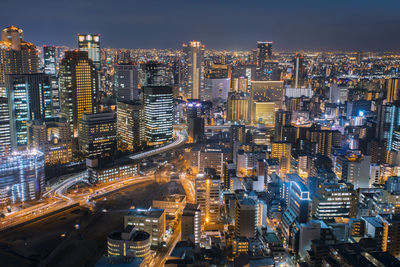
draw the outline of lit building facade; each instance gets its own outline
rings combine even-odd
[[[220,211],[219,213],[220,205],[220,180],[218,176],[218,178],[210,177],[206,177],[202,174],[196,178],[195,186],[196,202],[200,207],[201,213],[201,218],[202,224],[214,224],[218,222],[220,218]]]
[[[9,112],[8,99],[4,97],[0,97],[0,155],[6,154],[9,151],[11,151],[11,138],[10,119]]]
[[[101,158],[110,157],[114,156],[116,148],[117,141],[116,132],[116,117],[115,113],[99,113],[95,114],[84,114],[79,124],[79,150],[85,154],[89,158]]]
[[[137,148],[143,146],[145,142],[145,131],[144,110],[144,106],[138,101],[117,101],[117,141],[118,149],[122,151],[132,151]]]
[[[138,258],[145,258],[150,252],[150,234],[146,232],[142,231],[136,231],[135,227],[131,226],[127,226],[122,232],[113,232],[108,235],[107,240],[107,253],[109,257],[115,257]]]
[[[228,94],[227,107],[227,120],[233,122],[237,122],[248,123],[250,120],[250,98],[248,94],[244,93],[234,93],[232,92]]]
[[[44,73],[49,75],[54,76],[57,74],[56,55],[56,47],[54,46],[48,46],[44,45],[43,48],[43,57]]]
[[[44,190],[45,177],[44,168],[44,154],[38,151],[25,151],[23,152],[15,152],[9,155],[0,158],[0,205],[5,205],[35,200],[39,199]]]
[[[289,173],[291,166],[291,147],[292,149],[291,143],[285,142],[273,142],[271,145],[271,158],[276,159],[278,159],[280,166],[280,173],[285,174]]]
[[[197,244],[200,242],[201,226],[201,212],[199,204],[195,204],[187,203],[183,211],[182,217],[181,232],[181,240],[190,240]]]
[[[200,43],[202,42],[196,41],[190,41],[190,42],[183,44],[183,49],[185,56],[186,67],[184,77],[185,75],[185,85],[187,89],[187,95],[192,99],[200,99],[200,92],[204,86],[204,54],[205,46]]]
[[[93,63],[96,68],[96,70],[100,70],[101,66],[100,49],[100,35],[98,34],[78,34],[78,43],[79,51],[84,51],[88,53],[89,58]]]
[[[78,125],[84,114],[93,114],[96,110],[96,104],[98,80],[94,64],[92,62],[88,57],[87,52],[75,51],[66,51],[65,56],[60,65],[59,79],[60,83],[60,106],[61,110],[60,115],[65,118],[70,124],[71,132],[76,139],[78,136]]]
[[[144,97],[145,119],[145,134],[146,140],[148,145],[160,145],[169,141],[172,140],[173,127],[173,97],[172,88],[168,86],[155,86],[147,87],[147,86],[143,88]]]
[[[52,117],[52,93],[50,79],[48,75],[37,73],[38,74],[10,75],[7,76],[7,90],[9,106],[11,129],[12,145],[13,149],[25,149],[28,143],[27,134],[27,121]]]
[[[64,118],[46,118],[48,119],[37,120],[28,122],[27,126],[28,138],[28,145],[29,149],[34,149],[44,153],[45,160],[45,164],[53,165],[54,164],[68,164],[72,159],[72,141],[69,124]]]
[[[117,99],[123,101],[131,101],[139,99],[139,74],[137,65],[133,64],[119,64],[115,66],[115,84]]]
[[[273,127],[275,124],[275,103],[273,102],[255,102],[253,103],[254,107],[254,115],[253,119],[254,123],[260,123]]]

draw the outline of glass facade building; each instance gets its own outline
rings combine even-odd
[[[7,156],[0,157],[0,205],[4,205],[34,200],[39,199],[44,189],[45,178],[44,167],[44,154],[38,151],[25,151],[23,152],[17,152]]]

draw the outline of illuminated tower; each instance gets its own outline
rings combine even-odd
[[[27,121],[52,117],[52,102],[51,85],[49,76],[42,73],[37,73],[35,74],[16,74],[7,76],[7,89],[10,117],[10,123],[12,143],[13,149],[24,150],[28,144]]]
[[[0,97],[0,155],[2,155],[11,150],[11,141],[10,124],[10,120],[8,103],[8,99],[4,97]]]
[[[203,89],[204,83],[204,51],[205,47],[198,41],[191,41],[187,44],[183,44],[183,50],[185,54],[186,68],[186,77],[185,81],[187,89],[187,98],[196,99],[200,99],[200,91],[202,87]]]
[[[24,33],[22,29],[12,26],[2,29],[1,34],[2,39],[0,42],[0,96],[6,97],[5,85],[6,87],[6,74],[18,74],[37,73],[39,67],[38,52],[36,46],[31,43],[24,41]]]
[[[173,127],[172,129],[173,113],[173,97],[172,88],[168,86],[147,86],[143,88],[144,99],[145,117],[145,134],[148,145],[159,145],[169,141],[172,139]]]
[[[291,143],[285,142],[273,142],[271,145],[271,158],[278,159],[278,160],[280,164],[280,171],[283,175],[289,173],[291,166]]]
[[[387,94],[386,99],[388,103],[392,103],[397,100],[400,100],[400,79],[396,78],[390,78],[392,79],[387,79],[385,83],[386,91]]]
[[[266,59],[267,60],[271,60],[272,58],[272,42],[266,41],[258,41],[257,44],[257,63],[259,67],[264,67]]]
[[[117,135],[118,149],[122,151],[132,151],[137,148],[143,146],[145,141],[144,124],[145,124],[144,117],[144,108],[143,104],[138,101],[117,101]]]
[[[298,52],[294,58],[294,72],[293,87],[295,88],[299,88],[303,86],[304,85],[305,71],[303,57],[303,55],[299,53]]]
[[[100,70],[101,67],[100,62],[100,35],[98,34],[78,34],[78,43],[79,51],[84,51],[88,52],[88,56],[92,61],[97,70]]]
[[[91,114],[96,111],[96,95],[98,82],[95,67],[91,60],[88,57],[88,53],[75,50],[76,51],[67,51],[60,65],[59,79],[60,83],[60,104],[61,110],[60,115],[68,120],[71,126],[71,131],[74,137],[78,137],[78,123],[82,118],[84,113]]]
[[[55,76],[56,74],[56,50],[55,46],[43,46],[43,57],[44,69],[44,73],[50,75]]]
[[[203,174],[201,177],[197,177],[195,185],[196,200],[196,204],[200,205],[201,215],[201,220],[203,224],[212,224],[217,223],[220,216],[219,210],[220,206],[219,196],[220,192],[220,181],[219,177],[205,177]]]

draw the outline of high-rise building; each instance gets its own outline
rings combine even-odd
[[[400,107],[399,103],[395,103],[391,104],[380,104],[377,109],[378,113],[376,130],[376,137],[380,140],[387,140],[387,150],[390,150],[392,146],[393,132],[400,127]]]
[[[386,93],[386,99],[388,103],[393,103],[398,100],[400,100],[400,79],[398,78],[390,78],[385,81]]]
[[[347,86],[335,84],[332,84],[329,89],[329,102],[331,103],[340,104],[344,104],[348,99],[348,91],[349,91]]]
[[[55,46],[48,46],[44,45],[43,48],[43,59],[44,73],[49,75],[54,76],[57,74],[56,54],[56,50]]]
[[[39,64],[38,53],[36,46],[31,43],[24,40],[24,34],[23,30],[14,26],[9,27],[5,28],[1,31],[1,35],[2,39],[0,42],[0,96],[6,97],[6,76],[9,74],[20,74],[37,73],[39,68]]]
[[[200,242],[201,226],[201,213],[200,206],[197,204],[193,204],[187,203],[183,211],[182,217],[181,232],[181,240],[190,240],[197,244]]]
[[[215,169],[217,175],[223,176],[223,168],[224,164],[230,157],[230,150],[225,147],[217,145],[209,145],[205,146],[197,145],[192,148],[188,153],[188,158],[190,162],[190,165],[195,172],[196,173],[202,173],[208,168]]]
[[[274,139],[277,141],[283,141],[283,127],[292,125],[291,124],[292,116],[292,112],[283,110],[279,109],[281,110],[276,111],[275,116],[275,128]]]
[[[51,86],[49,76],[41,73],[37,73],[35,74],[27,74],[21,75],[15,74],[7,76],[7,89],[10,117],[11,129],[12,145],[13,149],[25,149],[28,143],[27,134],[27,121],[52,117],[52,99]]]
[[[218,222],[220,218],[220,181],[219,177],[211,177],[201,174],[196,179],[195,185],[196,203],[200,206],[201,214],[201,218],[202,224],[214,224]]]
[[[170,75],[166,65],[158,62],[152,61],[145,64],[144,64],[142,72],[143,72],[143,80],[142,85],[145,86],[168,86],[172,84]]]
[[[100,44],[100,35],[98,34],[78,34],[78,43],[79,51],[84,51],[88,53],[88,57],[93,63],[97,71],[101,69]]]
[[[196,100],[189,100],[187,104],[186,105],[187,110],[187,114],[188,134],[189,142],[196,143],[204,139],[204,117],[202,113],[202,104],[200,101]]]
[[[254,106],[253,111],[254,109],[254,113],[253,122],[256,123],[261,123],[270,126],[274,126],[275,124],[275,103],[273,102],[254,102],[253,104]]]
[[[291,150],[292,146],[291,143],[285,142],[273,142],[271,145],[271,158],[276,159],[278,159],[280,166],[280,172],[284,174],[285,174],[289,173],[291,166]]]
[[[95,68],[92,62],[88,57],[88,52],[74,51],[66,51],[65,56],[60,65],[59,79],[60,83],[60,104],[61,110],[60,115],[65,118],[70,124],[71,132],[76,139],[78,136],[78,124],[84,114],[91,114],[96,111],[97,93],[98,79]]]
[[[307,222],[308,221],[311,204],[310,194],[308,190],[302,182],[295,181],[291,181],[290,183],[289,190],[289,195],[288,208],[292,209],[294,213],[296,216],[298,222],[303,223]]]
[[[117,101],[117,139],[118,149],[122,151],[132,151],[143,146],[145,142],[145,131],[144,110],[144,106],[138,101]]]
[[[192,99],[200,99],[200,92],[204,85],[204,53],[205,47],[198,41],[191,41],[188,43],[183,45],[183,50],[185,54],[186,67],[185,74],[185,83],[187,90],[187,96]]]
[[[28,122],[27,126],[28,138],[28,146],[30,150],[35,149],[44,153],[45,160],[45,164],[68,164],[72,159],[72,142],[69,124],[64,118],[45,118],[47,119],[36,120]]]
[[[116,96],[118,100],[128,101],[139,100],[139,90],[138,88],[139,84],[138,69],[137,65],[131,64],[119,64],[115,66],[115,80]]]
[[[147,86],[143,88],[144,99],[145,117],[145,134],[148,145],[159,145],[169,141],[172,139],[173,127],[172,128],[173,114],[173,95],[172,88],[168,86]]]
[[[306,75],[306,71],[305,69],[303,55],[299,53],[298,52],[294,58],[294,68],[293,87],[295,88],[299,88],[303,86],[304,86],[305,82]]]
[[[250,98],[248,94],[244,93],[236,93],[232,92],[228,94],[227,107],[227,120],[233,122],[239,122],[248,123],[250,120]]]
[[[44,164],[44,154],[38,151],[23,151],[0,157],[0,206],[39,199],[44,190],[45,181]]]
[[[111,112],[109,113],[84,114],[81,121],[79,123],[79,137],[78,141],[79,145],[79,150],[85,154],[89,158],[101,158],[110,157],[114,156],[117,145],[116,126],[116,117],[115,113]]]
[[[264,67],[264,65],[266,60],[271,60],[272,58],[272,44],[274,43],[267,41],[258,41],[257,44],[257,63],[259,67]]]
[[[342,137],[340,131],[336,130],[324,130],[312,128],[307,130],[306,135],[307,140],[310,142],[317,144],[317,149],[316,153],[322,155],[327,156],[329,157],[332,151],[333,146],[334,147],[341,147],[341,141]]]
[[[350,154],[345,156],[337,156],[334,171],[338,178],[346,182],[353,184],[355,189],[362,188],[368,188],[369,184],[369,170],[371,163],[371,156],[365,155]]]
[[[256,233],[257,225],[258,211],[258,207],[256,202],[254,199],[245,197],[241,199],[237,199],[235,203],[235,236],[241,236],[249,238],[255,237]]]
[[[2,155],[6,154],[11,151],[11,137],[10,120],[8,103],[8,99],[4,97],[0,97],[0,155]]]

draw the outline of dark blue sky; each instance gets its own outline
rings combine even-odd
[[[24,29],[26,40],[31,41],[38,45],[49,44],[76,46],[76,33],[101,33],[102,47],[137,48],[178,48],[182,42],[192,39],[201,40],[208,48],[223,49],[254,49],[256,40],[270,40],[275,42],[274,47],[280,50],[337,50],[400,51],[400,0],[241,0],[99,0],[40,0],[32,1],[1,0],[0,26],[5,27],[12,24]]]

